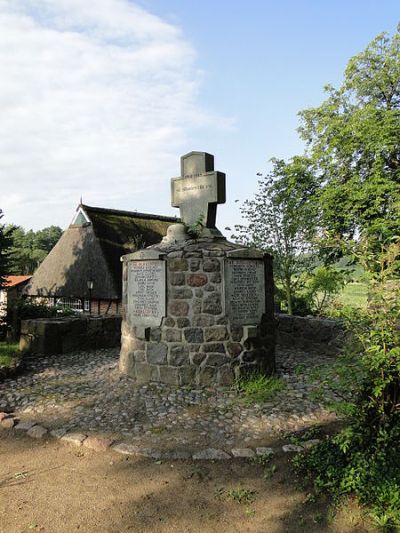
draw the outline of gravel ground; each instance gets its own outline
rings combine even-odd
[[[332,362],[332,358],[323,357],[287,349],[279,349],[277,355],[277,370],[287,384],[286,388],[266,403],[247,406],[236,391],[228,389],[179,388],[162,384],[135,385],[133,381],[118,371],[118,349],[93,351],[51,356],[39,359],[29,358],[24,373],[13,379],[7,379],[0,383],[0,411],[13,412],[22,421],[33,421],[50,429],[62,429],[68,431],[82,431],[147,446],[180,449],[212,446],[226,449],[235,446],[261,446],[282,433],[304,429],[309,426],[334,420],[334,415],[326,411],[313,399],[312,392],[319,383],[309,383],[307,377],[313,367]]]

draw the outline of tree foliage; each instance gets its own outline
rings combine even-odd
[[[61,228],[56,226],[52,226],[36,231],[30,230],[26,231],[20,226],[8,225],[6,229],[11,239],[11,246],[9,252],[9,274],[20,275],[32,274],[39,265],[55,245],[61,236],[62,232]]]
[[[313,263],[312,246],[311,242],[315,232],[317,213],[313,199],[315,195],[315,180],[313,175],[309,170],[309,163],[307,159],[300,157],[295,157],[289,163],[276,159],[272,161],[273,170],[259,181],[259,188],[253,200],[247,200],[241,208],[242,215],[248,221],[247,225],[239,225],[235,228],[237,233],[234,237],[242,243],[251,246],[270,252],[274,255],[274,275],[284,288],[289,314],[292,314],[294,295],[304,281],[303,274],[311,268]]]
[[[302,111],[300,133],[308,146],[308,154],[313,163],[315,173],[319,181],[319,202],[323,216],[322,227],[329,235],[351,238],[357,237],[361,234],[368,237],[370,245],[379,249],[379,244],[389,242],[392,237],[400,233],[400,26],[391,39],[386,33],[379,34],[365,50],[351,59],[345,71],[343,83],[338,90],[329,85],[325,89],[329,97],[318,107]]]
[[[8,251],[11,241],[9,236],[3,224],[0,224],[0,289],[4,281],[4,277],[9,273],[8,270],[9,266],[8,261]],[[3,215],[1,208],[0,211],[0,220],[2,219]]]

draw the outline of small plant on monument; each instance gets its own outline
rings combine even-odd
[[[190,238],[194,239],[198,239],[202,232],[204,227],[205,227],[204,221],[205,217],[203,213],[201,213],[197,219],[193,224],[184,224],[186,232],[189,236]]]

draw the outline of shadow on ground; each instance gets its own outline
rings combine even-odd
[[[122,456],[112,452],[97,453],[83,448],[71,447],[54,440],[40,442],[4,430],[0,435],[0,530],[9,533],[35,531],[54,532],[91,531],[118,532],[122,531],[149,532],[221,532],[240,531],[277,533],[282,532],[311,532],[334,531],[340,532],[373,531],[362,527],[361,522],[345,520],[336,525],[332,519],[327,503],[322,501],[306,503],[308,491],[300,488],[287,455],[278,452],[272,459],[277,471],[270,477],[264,480],[264,467],[249,460],[236,460],[216,462],[176,461],[157,461],[148,459]]]

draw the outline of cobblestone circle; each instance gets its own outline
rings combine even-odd
[[[138,386],[128,377],[119,373],[118,366],[119,351],[115,349],[94,351],[27,359],[24,373],[14,378],[7,379],[0,383],[0,411],[12,412],[21,422],[33,422],[61,435],[67,432],[94,434],[102,438],[134,445],[166,450],[177,450],[217,448],[224,450],[236,448],[260,447],[286,432],[297,431],[316,424],[332,421],[335,417],[313,399],[312,392],[319,382],[310,383],[307,378],[314,367],[332,362],[332,358],[281,348],[277,353],[277,370],[288,386],[267,403],[252,405],[246,405],[240,395],[232,389],[180,388],[158,383]]]

